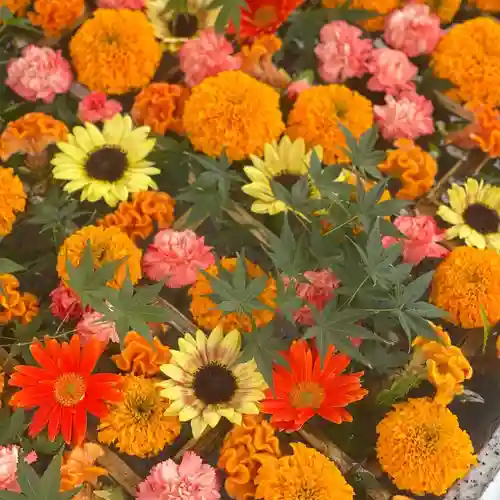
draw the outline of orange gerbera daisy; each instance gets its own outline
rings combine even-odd
[[[361,399],[369,392],[361,387],[361,377],[364,372],[351,373],[347,375],[341,375],[350,363],[350,358],[342,354],[334,354],[334,347],[331,345],[323,362],[315,349],[311,349],[305,340],[294,341],[288,352],[284,356],[288,362],[289,369],[277,364],[273,368],[273,384],[274,390],[268,389],[266,393],[266,399],[261,402],[263,413],[271,414],[271,424],[280,430],[293,431],[300,429],[305,422],[317,414],[329,421],[339,424],[352,421],[352,415],[343,407]]]
[[[53,441],[60,433],[67,444],[81,445],[85,438],[87,425],[87,411],[99,418],[104,417],[108,411],[104,401],[119,402],[122,398],[122,393],[116,388],[121,376],[107,373],[92,374],[98,360],[106,344],[92,338],[82,349],[79,335],[74,335],[69,342],[60,343],[46,336],[44,347],[38,340],[31,344],[30,349],[32,355],[40,367],[27,365],[17,365],[9,381],[9,385],[22,388],[11,397],[10,403],[13,407],[31,409],[37,408],[29,427],[29,437],[34,437],[47,427],[49,440]]]
[[[71,27],[84,12],[85,6],[84,0],[35,0],[33,7],[35,13],[29,13],[28,17],[33,25],[41,26],[46,36],[58,36],[65,29]]]

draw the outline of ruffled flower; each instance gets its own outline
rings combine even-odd
[[[6,324],[12,320],[18,321],[22,324],[29,324],[39,312],[39,303],[35,296],[29,293],[21,293],[19,290],[19,282],[15,276],[8,274],[0,274],[0,285],[2,292],[0,296],[0,325]]]
[[[89,122],[94,123],[110,119],[116,114],[122,112],[122,105],[117,101],[113,99],[108,100],[106,94],[102,92],[91,92],[80,101],[78,107],[78,118],[83,122]]]
[[[98,8],[117,9],[121,9],[140,10],[144,8],[146,4],[146,0],[97,0],[97,4]]]
[[[60,491],[67,491],[80,486],[86,483],[96,485],[97,481],[100,476],[108,475],[108,471],[101,467],[95,465],[96,460],[104,455],[103,449],[97,444],[88,442],[74,448],[70,451],[65,453],[61,467],[61,482]]]
[[[462,4],[462,0],[415,0],[416,3],[428,5],[431,9],[432,13],[436,14],[440,19],[442,24],[447,24],[451,23]]]
[[[84,345],[89,342],[92,338],[96,338],[100,341],[106,344],[109,342],[119,342],[120,340],[114,323],[109,321],[103,321],[102,318],[104,317],[101,313],[95,312],[85,312],[76,326],[76,332],[80,337],[82,345]]]
[[[43,29],[45,36],[55,37],[60,35],[62,31],[73,26],[79,17],[83,15],[85,8],[85,4],[84,0],[35,0],[33,7],[34,13],[28,13],[28,18],[34,26],[39,26]]]
[[[20,447],[16,445],[9,446],[0,446],[0,490],[15,492],[19,493],[21,490],[17,480],[17,469],[20,456],[22,451]],[[23,459],[29,464],[30,464],[37,460],[37,456],[35,452],[31,452]]]
[[[341,83],[350,78],[357,77],[362,77],[367,71],[367,64],[372,54],[373,48],[371,40],[361,38],[362,32],[359,28],[351,25],[344,21],[334,21],[322,27],[320,34],[320,42],[315,49],[315,53],[319,61],[318,71],[323,80],[330,83]]]
[[[35,101],[39,99],[46,103],[53,102],[57,94],[65,94],[70,88],[73,81],[73,76],[69,62],[63,57],[61,50],[56,51],[48,47],[39,47],[35,45],[29,45],[24,49],[20,58],[11,59],[7,65],[7,78],[4,83],[21,97],[29,101]]]
[[[490,106],[479,106],[479,109],[476,110],[474,114],[476,127],[475,128],[470,135],[470,137],[474,143],[478,145],[482,151],[495,158],[500,156],[500,113],[498,108],[494,108]]]
[[[24,212],[26,205],[26,200],[27,196],[24,190],[23,184],[19,177],[15,175],[12,168],[8,168],[0,167],[0,237],[10,234],[18,214]]]
[[[83,314],[83,310],[80,298],[71,288],[66,286],[62,282],[50,293],[51,301],[50,310],[53,315],[64,321],[79,320]]]

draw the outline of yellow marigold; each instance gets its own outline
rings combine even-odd
[[[431,7],[431,11],[436,14],[440,18],[442,23],[445,24],[451,23],[455,15],[460,8],[462,0],[415,0],[419,3],[424,3]]]
[[[259,469],[266,460],[273,460],[281,456],[279,441],[270,423],[259,415],[244,415],[242,425],[235,425],[231,431],[227,434],[219,454],[218,467],[224,469],[226,473],[225,488],[229,495],[237,500],[252,500],[255,496],[256,486],[255,481]]]
[[[65,124],[49,115],[37,112],[27,114],[16,120],[9,123],[3,132],[0,137],[0,157],[3,161],[7,161],[13,154],[20,153],[35,156],[42,154],[48,146],[57,142],[66,140],[69,131]]]
[[[345,86],[333,84],[324,86],[315,86],[300,93],[288,117],[288,124],[287,133],[291,139],[303,138],[310,149],[319,145],[323,147],[324,155],[324,163],[328,164],[349,162],[349,158],[341,148],[346,146],[345,137],[338,124],[339,120],[357,139],[373,125],[373,112],[371,102],[357,92],[351,90]]]
[[[499,12],[500,10],[500,3],[496,0],[469,0],[469,4],[470,4],[480,10],[488,12]]]
[[[134,193],[132,197],[132,201],[121,202],[115,211],[105,216],[97,221],[97,226],[108,227],[117,227],[127,234],[134,241],[141,239],[146,239],[153,231],[155,221],[159,229],[169,228],[172,224],[174,219],[174,214],[175,200],[166,193],[154,191],[143,191],[145,192]]]
[[[33,295],[29,293],[21,294],[19,290],[19,282],[15,276],[8,274],[0,274],[0,284],[2,292],[0,296],[0,325],[3,325],[12,320],[17,320],[24,324],[30,323],[34,317],[39,313],[39,304],[37,298]]]
[[[98,227],[90,225],[78,230],[66,239],[60,248],[57,260],[57,273],[65,283],[69,278],[66,265],[68,259],[74,267],[79,265],[86,247],[89,243],[92,253],[94,268],[98,270],[104,263],[125,259],[118,267],[113,278],[106,285],[119,289],[127,275],[134,285],[141,278],[141,252],[127,235],[118,228],[114,227],[108,228]]]
[[[471,127],[470,139],[480,147],[482,151],[493,157],[500,157],[500,112],[498,108],[490,106],[478,106],[478,108],[474,113],[474,123]]]
[[[301,443],[292,443],[293,455],[285,456],[277,460],[267,460],[261,465],[256,481],[257,485],[256,498],[266,500],[331,500],[333,493],[335,500],[353,500],[353,489],[345,480],[335,464],[316,450],[308,447]]]
[[[24,212],[26,204],[26,195],[21,181],[18,176],[14,174],[13,169],[0,167],[0,236],[5,236],[11,233],[13,225],[16,219],[16,214]]]
[[[61,482],[60,491],[67,491],[80,486],[87,482],[95,485],[99,476],[108,475],[108,471],[101,467],[95,465],[96,460],[104,455],[104,452],[100,446],[94,443],[84,443],[81,447],[79,446],[74,448],[70,451],[65,453],[61,467]]]
[[[85,6],[84,0],[35,0],[33,5],[34,13],[28,13],[28,17],[32,24],[42,28],[46,36],[58,36],[65,29],[71,27],[84,12]]]
[[[378,166],[379,170],[384,173],[400,180],[402,185],[396,195],[397,198],[411,200],[417,199],[425,194],[432,187],[437,171],[437,164],[434,158],[411,140],[407,139],[397,139],[394,144],[398,149],[392,150],[388,150],[386,160]]]
[[[443,330],[440,326],[432,325],[434,329],[441,341],[434,341],[424,337],[417,337],[412,344],[418,356],[422,356],[426,363],[428,381],[435,386],[436,390],[435,401],[446,406],[453,400],[454,396],[462,394],[464,390],[463,382],[472,377],[473,371],[471,366],[467,359],[463,354],[460,348],[452,345],[451,340],[447,332]]]
[[[155,39],[153,29],[144,13],[138,10],[118,9],[97,9],[94,13],[94,17],[86,21],[75,34],[70,43],[70,51],[79,81],[93,91],[101,91],[111,94],[121,94],[146,86],[152,78],[159,64],[162,52],[159,44]]]
[[[98,427],[98,438],[101,443],[108,444],[114,444],[123,453],[143,458],[157,455],[163,450],[165,446],[171,444],[179,435],[181,426],[178,417],[164,416],[165,410],[170,406],[170,400],[161,397],[156,386],[160,380],[128,375],[123,378],[123,386],[124,398],[121,403],[110,405],[110,410],[106,417],[102,418]]]
[[[127,334],[124,343],[124,347],[119,355],[112,356],[112,359],[118,368],[124,372],[130,372],[132,375],[150,377],[156,375],[160,372],[160,365],[169,363],[171,356],[169,347],[162,344],[158,338],[154,337],[152,343],[136,332],[132,331]]]
[[[430,301],[438,307],[448,312],[453,323],[464,328],[477,328],[483,326],[481,307],[483,308],[491,325],[495,325],[500,319],[500,255],[494,250],[482,250],[466,246],[462,246],[454,249],[438,266],[432,280],[430,295]]]
[[[421,398],[394,405],[394,409],[387,414],[377,426],[377,456],[382,468],[392,479],[398,488],[408,490],[417,495],[432,494],[440,496],[458,479],[462,478],[476,461],[472,444],[468,434],[460,428],[457,417],[446,407],[428,398]]]
[[[15,16],[21,17],[25,15],[27,9],[31,2],[31,0],[0,0],[0,6],[6,6]]]
[[[151,84],[141,91],[135,98],[133,107],[131,111],[131,116],[137,124],[150,126],[152,131],[158,134],[164,135],[168,131],[173,131],[179,134],[183,133],[182,115],[185,102],[189,95],[189,90],[183,86],[161,82]]]
[[[278,139],[284,129],[279,103],[279,94],[272,88],[240,71],[228,71],[206,79],[192,89],[192,93],[185,105],[183,120],[186,133],[195,148],[210,156],[216,157],[225,152],[231,161],[245,159],[251,154],[261,156],[264,150],[264,145]]]
[[[233,312],[226,314],[221,310],[217,309],[217,304],[208,296],[214,292],[209,281],[201,272],[188,293],[192,298],[190,306],[190,311],[196,323],[202,328],[213,331],[220,323],[225,333],[234,330],[252,331],[252,320],[259,328],[272,321],[275,311],[266,309],[256,309],[252,311],[252,316],[242,313]],[[276,309],[276,281],[269,276],[264,291],[257,297],[260,302],[272,309]],[[246,260],[247,273],[250,278],[265,276],[265,272],[256,264]],[[223,258],[219,261],[222,268],[230,272],[236,269],[237,258]],[[207,267],[204,271],[212,276],[219,276],[217,265]]]
[[[460,24],[454,25],[441,39],[432,56],[432,66],[434,74],[438,77],[448,79],[456,86],[446,92],[449,97],[462,102],[468,102],[472,101],[494,106],[500,105],[500,24],[495,20],[484,17],[479,17]]]

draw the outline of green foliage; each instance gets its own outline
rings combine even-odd
[[[3,446],[19,442],[27,426],[25,413],[23,409],[18,409],[12,413],[7,409],[0,409],[0,446]]]
[[[231,23],[234,27],[237,34],[239,32],[241,21],[241,10],[247,9],[247,4],[245,0],[213,0],[208,9],[220,9],[215,22],[215,30],[221,33],[225,31],[227,26]]]
[[[394,378],[390,387],[390,388],[380,391],[377,397],[377,403],[386,406],[391,406],[396,402],[406,397],[411,390],[420,386],[422,382],[426,379],[426,368],[423,366],[416,368],[410,366],[410,367],[402,372]]]
[[[487,314],[482,304],[480,304],[480,313],[483,325],[483,340],[482,353],[485,354],[488,340],[491,334],[491,325],[489,322]]]
[[[22,271],[25,269],[23,266],[9,259],[5,258],[0,258],[0,274],[8,274],[17,272]]]
[[[110,489],[100,490],[94,490],[93,495],[98,498],[102,498],[104,500],[126,500],[125,494],[119,486]]]
[[[36,28],[25,18],[16,17],[5,5],[0,6],[0,17],[1,31],[7,28],[15,28],[38,35],[42,35],[42,31],[40,29]]]
[[[444,92],[453,88],[454,84],[448,79],[436,77],[433,73],[432,68],[428,68],[421,73],[420,80],[417,85],[417,92],[431,100],[435,98],[435,91]]]

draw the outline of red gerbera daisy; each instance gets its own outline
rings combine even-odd
[[[273,376],[274,394],[269,388],[266,393],[266,398],[262,402],[262,411],[271,415],[271,424],[280,430],[295,431],[301,428],[307,420],[317,414],[328,420],[339,424],[345,421],[352,421],[352,416],[344,407],[353,402],[360,400],[369,392],[362,388],[360,379],[364,372],[341,375],[350,363],[350,358],[342,354],[334,354],[334,347],[330,346],[322,367],[320,357],[316,349],[311,349],[306,341],[300,340],[293,343],[288,352],[284,354],[289,364],[289,369],[279,365],[273,366]]]
[[[53,441],[60,433],[67,444],[80,445],[86,436],[87,412],[100,418],[106,415],[108,411],[104,401],[119,402],[122,398],[122,393],[116,388],[120,380],[119,375],[106,373],[91,374],[106,345],[94,338],[81,348],[79,335],[74,335],[69,342],[60,343],[53,339],[45,337],[45,348],[38,340],[31,345],[30,350],[40,367],[21,365],[17,366],[9,381],[9,385],[22,388],[11,399],[10,403],[13,407],[30,409],[38,407],[29,426],[29,437],[35,437],[47,426],[49,439]]]

